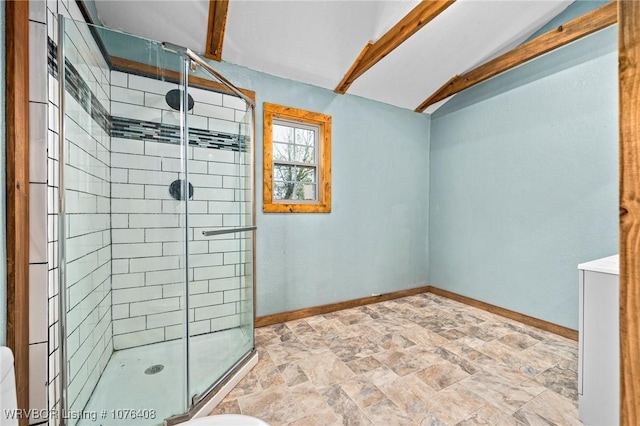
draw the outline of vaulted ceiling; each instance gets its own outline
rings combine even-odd
[[[420,5],[418,0],[344,0],[322,1],[229,0],[222,46],[222,60],[278,76],[334,90],[338,87],[366,45],[389,37],[388,33],[400,34],[412,30],[395,24],[408,21],[419,29],[369,68],[348,86],[348,93],[413,110],[455,75],[462,74],[519,45],[550,20],[571,4],[573,0],[480,0],[428,1]],[[207,46],[210,1],[206,0],[121,1],[95,0],[100,20],[106,26],[156,40],[167,41],[204,53]],[[413,22],[406,20],[418,12],[418,6],[428,11]],[[436,103],[425,110],[430,113],[442,103]]]

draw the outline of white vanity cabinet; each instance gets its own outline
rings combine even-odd
[[[620,385],[619,340],[619,257],[616,255],[578,265],[579,273],[579,368],[578,372],[579,418],[586,425],[619,425],[619,389]]]

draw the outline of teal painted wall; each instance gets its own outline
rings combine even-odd
[[[0,6],[0,130],[0,165],[0,188],[5,188],[6,170],[5,139],[5,66],[5,8]],[[5,191],[3,189],[0,193],[0,345],[6,345],[6,221],[5,214],[6,210]]]
[[[429,147],[430,117],[351,95],[338,95],[328,90],[284,79],[226,63],[211,64],[236,85],[255,91],[257,96],[256,125],[257,149],[256,153],[257,215],[257,315],[264,315],[341,301],[420,286],[427,282]],[[328,214],[284,214],[262,213],[262,150],[263,101],[332,115],[332,212]]]
[[[560,49],[457,95],[432,116],[430,164],[429,284],[574,329],[578,327],[578,263],[618,253],[617,212],[617,146],[618,142],[617,107],[617,49],[616,28],[612,27]]]
[[[429,147],[430,116],[351,95],[338,95],[329,90],[285,79],[228,63],[208,61],[213,67],[235,85],[256,92],[256,133],[257,283],[257,316],[266,315],[421,286],[427,282]],[[332,115],[332,212],[328,214],[262,214],[263,102],[273,103]],[[109,31],[100,33],[111,55],[155,64],[156,57],[139,54],[146,42]],[[177,65],[163,63],[163,67],[177,69]]]

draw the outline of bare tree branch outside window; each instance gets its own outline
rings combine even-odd
[[[273,177],[273,198],[279,200],[317,200],[317,178],[316,139],[317,131],[300,127],[287,123],[274,124],[273,158],[274,162]]]

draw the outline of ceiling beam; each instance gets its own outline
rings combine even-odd
[[[379,39],[374,43],[367,44],[354,63],[334,91],[340,94],[344,94],[355,80],[432,20],[456,1],[454,0],[423,0],[413,9]]]
[[[365,46],[360,53],[356,59],[334,91],[340,94],[344,94],[350,85],[352,83],[348,83],[348,79],[350,79],[355,70],[361,62],[366,54],[370,50],[374,43],[370,42],[365,45]]]
[[[221,61],[225,28],[226,24],[229,0],[210,0],[209,9],[209,17],[205,57],[218,61]]]
[[[615,0],[599,8],[589,12],[565,24],[513,49],[506,53],[462,75],[455,76],[429,97],[416,108],[415,112],[424,112],[427,107],[486,80],[544,54],[616,23],[617,19],[617,6]]]

